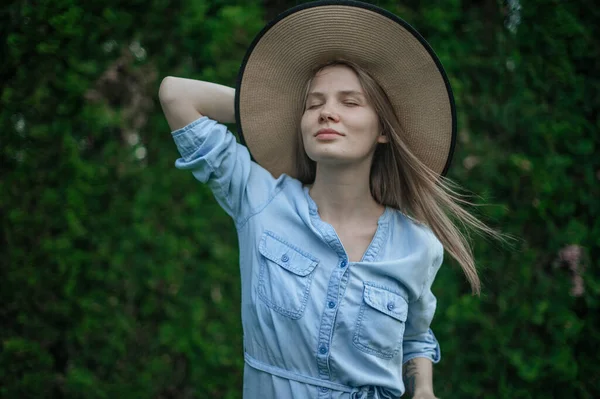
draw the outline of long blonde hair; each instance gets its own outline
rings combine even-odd
[[[398,118],[384,90],[369,73],[355,63],[345,60],[336,60],[320,65],[313,70],[312,78],[325,67],[339,65],[348,67],[356,73],[368,100],[378,115],[382,133],[390,139],[388,144],[379,144],[375,151],[370,174],[370,190],[373,197],[378,203],[395,208],[418,221],[427,225],[441,242],[445,249],[461,266],[475,294],[480,294],[481,285],[471,248],[464,233],[453,223],[453,219],[478,233],[485,233],[495,238],[502,238],[502,235],[482,222],[466,210],[460,205],[475,205],[458,192],[459,187],[455,183],[431,170],[412,153],[402,137],[402,129]],[[296,155],[296,176],[303,184],[313,184],[316,174],[316,164],[305,152],[300,132],[297,136]],[[311,77],[307,85],[305,101],[311,81]],[[389,165],[398,165],[398,167],[389,167]]]

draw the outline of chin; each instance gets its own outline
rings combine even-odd
[[[344,154],[338,153],[331,151],[318,151],[308,154],[309,158],[318,164],[338,165],[341,164],[351,162],[353,161],[353,159]]]

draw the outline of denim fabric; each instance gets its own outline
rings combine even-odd
[[[355,399],[400,397],[403,393],[402,363],[417,357],[426,357],[437,363],[440,359],[439,345],[430,327],[437,303],[430,287],[442,262],[443,248],[430,229],[388,206],[378,221],[378,228],[361,262],[350,262],[340,240],[332,226],[322,221],[307,188],[297,180],[285,175],[275,179],[262,167],[251,161],[249,153],[224,126],[206,117],[203,117],[172,133],[181,156],[175,163],[177,168],[191,171],[198,181],[208,184],[220,205],[234,220],[239,239],[245,369],[244,374],[244,398],[279,399],[284,398]]]

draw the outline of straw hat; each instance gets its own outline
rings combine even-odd
[[[385,90],[399,118],[405,140],[414,154],[434,171],[442,175],[446,173],[451,161],[456,137],[456,116],[453,96],[448,79],[439,60],[427,42],[408,24],[390,12],[370,4],[354,1],[316,1],[294,7],[276,17],[257,35],[246,53],[238,77],[235,100],[236,119],[241,140],[248,148],[254,160],[276,177],[284,173],[294,177],[295,140],[303,109],[304,91],[315,65],[338,58],[343,58],[354,62],[367,70]]]

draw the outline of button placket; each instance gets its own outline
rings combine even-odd
[[[329,278],[326,294],[325,310],[322,315],[319,327],[318,346],[316,355],[317,366],[320,378],[327,380],[331,379],[331,372],[329,363],[329,359],[332,349],[329,345],[331,344],[332,334],[335,324],[335,316],[339,306],[341,298],[340,293],[344,291],[347,283],[348,259],[340,240],[332,226],[322,221],[318,216],[318,212],[311,209],[311,219],[314,225],[321,234],[323,240],[334,250],[337,255],[337,264],[330,265],[334,267]],[[326,392],[318,397],[322,399],[329,396]]]

